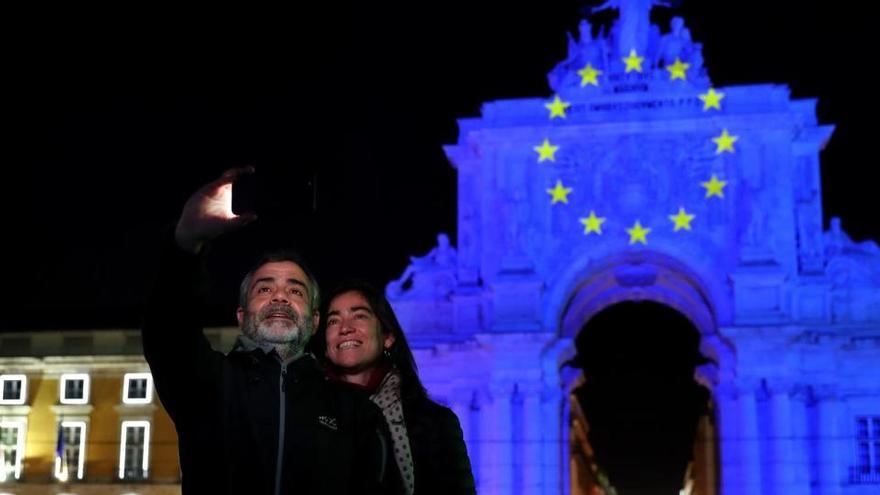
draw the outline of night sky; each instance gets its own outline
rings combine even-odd
[[[236,285],[252,255],[269,246],[292,245],[307,253],[325,287],[346,276],[365,277],[381,284],[400,275],[410,256],[424,254],[443,230],[455,241],[455,175],[440,146],[457,140],[456,118],[477,116],[482,101],[550,95],[545,75],[566,53],[566,31],[575,31],[583,2],[561,0],[521,2],[447,0],[409,3],[337,2],[298,10],[220,9],[162,11],[151,6],[125,10],[29,12],[11,16],[4,62],[6,133],[2,184],[4,275],[0,330],[138,327],[143,301],[163,238],[190,193],[231,166],[254,165],[266,194],[260,222],[215,244],[208,258],[215,282],[205,310],[207,324],[232,324]],[[794,97],[818,97],[820,122],[838,125],[822,159],[825,220],[841,215],[844,227],[855,240],[880,239],[880,224],[875,217],[876,127],[871,119],[877,112],[873,20],[844,2],[686,1],[680,10],[695,40],[703,43],[706,64],[715,86],[768,82],[788,84]],[[655,8],[654,18],[665,26],[672,11]]]

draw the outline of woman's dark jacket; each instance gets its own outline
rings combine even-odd
[[[326,379],[312,356],[307,354],[286,365],[272,352],[241,346],[227,355],[213,350],[203,334],[199,316],[198,286],[201,281],[201,263],[198,257],[185,254],[170,243],[164,256],[142,330],[145,357],[150,365],[159,397],[174,422],[178,432],[183,494],[342,494],[381,493],[390,443],[384,436],[384,418],[374,404]]]
[[[475,484],[469,458],[458,418],[452,410],[433,401],[420,392],[402,390],[403,416],[410,444],[413,461],[414,485],[414,495],[475,495]],[[404,494],[405,490],[393,451],[389,451],[387,462],[389,466],[386,472],[385,491],[390,494]],[[340,382],[354,393],[359,393],[366,397],[375,392],[371,388]],[[338,376],[331,370],[327,371],[338,381]]]
[[[455,495],[476,493],[471,466],[459,421],[453,411],[424,397],[403,398],[404,417],[412,451],[415,481],[415,495],[425,495],[442,494]],[[396,477],[397,486],[402,486],[399,480],[399,469],[389,470],[389,478]]]

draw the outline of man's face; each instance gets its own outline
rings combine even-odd
[[[308,282],[308,278],[297,264],[287,261],[265,263],[254,272],[247,295],[247,307],[237,309],[237,318],[243,333],[257,342],[272,344],[305,344],[311,336],[318,321],[318,316],[311,308],[311,289]]]

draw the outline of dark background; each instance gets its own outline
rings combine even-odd
[[[455,241],[455,173],[440,148],[457,140],[456,118],[477,116],[482,101],[550,95],[545,75],[566,53],[566,31],[575,31],[584,2],[555,0],[522,2],[449,0],[410,3],[336,2],[282,10],[206,7],[200,10],[138,8],[23,12],[9,15],[3,64],[5,132],[0,200],[3,209],[1,330],[137,327],[162,236],[191,192],[232,165],[252,164],[271,192],[271,211],[256,224],[216,244],[209,259],[216,279],[206,311],[208,324],[232,324],[237,283],[254,251],[275,245],[293,244],[307,253],[326,287],[343,276],[362,276],[381,284],[400,275],[410,255],[426,253],[442,230]],[[715,86],[771,82],[789,84],[794,97],[817,97],[819,121],[838,125],[822,158],[824,217],[842,216],[844,229],[856,240],[880,239],[875,204],[876,94],[874,21],[845,2],[686,1],[680,10],[695,40],[703,42],[706,64]],[[672,11],[656,8],[654,18],[665,26]]]

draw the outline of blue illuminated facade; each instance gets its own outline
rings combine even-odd
[[[695,379],[711,391],[712,409],[705,430],[712,444],[694,459],[704,472],[693,493],[750,494],[880,494],[880,248],[873,242],[853,243],[836,218],[823,230],[819,154],[834,129],[817,123],[814,99],[792,100],[787,86],[767,84],[714,88],[702,64],[702,45],[693,41],[680,17],[662,28],[648,22],[651,0],[608,1],[620,14],[608,32],[583,20],[566,56],[548,75],[552,96],[484,103],[480,117],[461,119],[458,143],[443,148],[458,174],[457,247],[441,234],[436,249],[413,261],[401,278],[389,284],[387,292],[416,350],[421,373],[432,395],[452,406],[461,420],[481,494],[559,494],[572,492],[570,394],[579,374],[560,365],[574,355],[574,339],[594,314],[617,302],[647,300],[669,306],[687,317],[701,333],[701,351],[715,362],[697,369]]]

